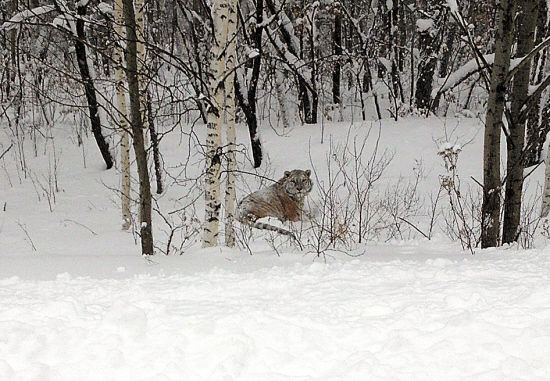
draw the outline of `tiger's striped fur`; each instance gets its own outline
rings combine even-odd
[[[265,223],[257,222],[258,219],[265,217],[274,217],[278,219],[282,222],[291,221],[297,221],[301,220],[303,212],[303,203],[305,198],[310,192],[312,188],[311,174],[311,170],[293,170],[291,171],[285,171],[284,176],[275,183],[250,194],[245,197],[239,202],[237,212],[237,219],[242,223],[254,228],[272,231],[289,236],[296,239],[293,233],[287,230]]]

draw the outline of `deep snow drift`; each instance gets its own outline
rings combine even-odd
[[[363,244],[351,252],[332,251],[321,257],[307,251],[302,252],[282,241],[278,254],[261,238],[251,245],[253,256],[245,250],[219,248],[203,250],[193,243],[182,255],[156,256],[149,260],[142,259],[130,233],[121,232],[117,193],[110,189],[118,185],[117,171],[103,171],[92,141],[79,148],[58,130],[58,180],[60,189],[51,208],[39,184],[46,185],[52,156],[28,157],[31,177],[17,176],[11,155],[4,159],[0,185],[0,196],[7,209],[0,214],[0,380],[432,380],[547,380],[550,373],[550,252],[543,240],[535,250],[519,250],[516,246],[495,250],[478,250],[474,256],[440,233],[430,241],[420,238]],[[387,185],[400,176],[411,176],[411,169],[421,162],[425,173],[421,186],[424,192],[436,189],[443,164],[437,154],[441,139],[464,146],[459,165],[463,178],[479,177],[481,165],[480,128],[475,120],[408,119],[397,123],[383,120],[380,146],[392,149],[396,154],[383,179]],[[263,135],[273,178],[290,168],[309,168],[311,155],[315,164],[324,162],[328,140],[345,138],[350,126],[344,123],[326,126],[324,146],[307,142],[320,140],[319,127],[298,127],[283,137],[266,128]],[[163,141],[167,169],[176,171],[187,152],[187,142]],[[162,208],[177,207],[175,191],[158,199]],[[164,239],[161,220],[156,215],[157,237]],[[540,168],[532,177],[535,182],[543,175]],[[239,141],[246,141],[245,130],[239,130]],[[241,184],[238,193],[241,198],[247,189]],[[83,168],[83,151],[88,165]]]

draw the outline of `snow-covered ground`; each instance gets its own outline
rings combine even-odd
[[[84,148],[75,146],[70,135],[58,130],[56,144],[58,191],[50,209],[45,192],[52,169],[52,150],[35,158],[28,150],[27,161],[32,174],[26,179],[14,169],[13,151],[3,159],[0,186],[0,243],[0,380],[454,380],[549,380],[550,371],[550,250],[542,239],[536,250],[521,250],[515,246],[491,250],[477,250],[473,256],[439,232],[431,241],[419,238],[358,245],[353,252],[328,251],[322,258],[309,251],[301,252],[282,241],[277,254],[264,239],[251,243],[252,256],[247,250],[222,248],[204,249],[193,243],[182,255],[156,256],[149,260],[141,258],[131,233],[121,232],[117,193],[110,189],[118,185],[117,171],[104,171],[92,141],[86,141]],[[401,176],[406,177],[421,163],[424,173],[421,187],[425,193],[438,189],[438,175],[445,171],[437,152],[442,141],[463,145],[459,167],[464,179],[481,176],[481,128],[473,119],[408,119],[398,122],[382,121],[380,147],[391,149],[396,155],[384,175],[385,187]],[[329,137],[339,142],[348,134],[348,123],[327,125],[322,147],[319,127],[298,127],[283,137],[266,127],[262,133],[272,177],[277,177],[286,169],[311,167],[310,157],[322,176]],[[175,172],[190,153],[185,140],[163,141],[167,169]],[[163,210],[178,209],[178,188],[172,183],[171,191],[158,200]],[[163,240],[162,222],[156,215],[156,236]],[[365,134],[371,123],[355,126],[355,134]],[[241,128],[238,139],[246,142],[246,132]],[[535,182],[543,175],[540,169],[531,177]],[[247,189],[239,184],[239,198]]]

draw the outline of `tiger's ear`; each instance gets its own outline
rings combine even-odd
[[[305,171],[306,174],[309,178],[311,174],[311,169],[310,171],[309,169]]]
[[[291,173],[289,171],[285,171],[284,173],[284,177],[286,177],[290,176]]]

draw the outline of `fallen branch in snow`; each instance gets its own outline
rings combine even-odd
[[[415,230],[418,232],[427,239],[430,240],[430,237],[421,230],[415,225],[406,219],[399,216],[397,218],[410,226]]]
[[[71,222],[84,228],[89,231],[92,235],[97,236],[98,234],[94,231],[85,225],[76,221],[75,221],[71,219],[66,219],[62,221],[65,222]]]

